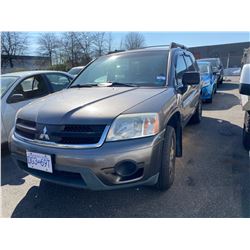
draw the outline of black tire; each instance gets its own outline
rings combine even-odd
[[[200,99],[199,102],[196,108],[196,110],[192,117],[191,116],[190,123],[193,124],[197,124],[201,122],[202,116],[202,102]]]
[[[218,82],[221,84],[223,84],[223,76],[222,79]]]
[[[215,85],[214,94],[218,93],[217,92],[217,84]]]
[[[213,101],[213,96],[205,101],[208,103],[212,103]]]
[[[245,148],[245,149],[249,151],[250,149],[250,133],[246,131],[246,127],[244,124],[243,133],[243,144]]]
[[[176,148],[176,137],[175,130],[172,126],[167,126],[165,134],[163,147],[162,149],[162,153],[161,166],[160,168],[158,181],[156,184],[156,188],[159,190],[165,191],[170,188],[174,181],[175,172],[175,168]]]

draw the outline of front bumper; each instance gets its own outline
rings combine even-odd
[[[124,141],[110,142],[104,143],[101,147],[89,149],[65,149],[53,147],[54,148],[28,143],[17,138],[12,134],[10,142],[10,148],[12,156],[16,164],[22,169],[30,174],[42,179],[61,184],[70,186],[95,190],[106,190],[127,187],[142,185],[153,185],[157,182],[159,170],[161,163],[161,156],[164,134],[164,130],[157,136]],[[28,168],[27,164],[26,155],[26,150],[33,152],[52,155],[53,170],[52,174],[45,172]],[[118,175],[115,171],[115,167],[124,162],[132,162],[136,165],[138,169],[137,173],[125,178]]]

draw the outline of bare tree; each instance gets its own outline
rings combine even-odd
[[[124,39],[122,38],[121,37],[119,49],[122,50],[124,50]]]
[[[59,48],[59,44],[57,36],[54,33],[50,32],[45,32],[47,33],[43,33],[39,36],[38,41],[39,46],[38,50],[40,54],[47,56],[50,58],[50,63],[52,66],[53,57],[56,57],[58,46]]]
[[[79,65],[79,62],[82,56],[82,52],[81,48],[79,44],[78,33],[76,32],[65,32],[64,34],[63,32],[62,38],[60,43],[61,45],[61,53],[65,59],[65,61],[69,63],[71,67],[73,67]]]
[[[107,42],[105,36],[105,32],[98,32],[93,34],[93,43],[95,47],[95,52],[96,56],[100,56],[107,52],[108,48],[107,50]]]
[[[1,35],[1,54],[6,56],[6,60],[7,60],[11,68],[15,67],[14,66],[13,62],[13,58],[18,55],[22,55],[25,51],[27,48],[28,43],[28,39],[26,34],[21,32],[2,32]]]
[[[75,37],[78,43],[78,44],[82,51],[84,58],[83,57],[84,64],[88,63],[91,59],[92,55],[93,39],[93,34],[92,34],[89,32],[77,32],[79,33],[75,33]]]
[[[113,40],[112,33],[110,32],[108,33],[107,42],[108,52],[112,51],[112,46]]]
[[[138,32],[132,32],[128,33],[125,37],[125,39],[124,44],[126,49],[134,49],[143,47],[145,43],[145,39],[143,35],[144,34],[142,34]]]

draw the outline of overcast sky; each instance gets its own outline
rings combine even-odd
[[[140,32],[144,35],[147,46],[154,45],[162,45],[169,44],[173,41],[179,43],[181,43],[189,47],[196,46],[209,45],[229,43],[240,42],[245,42],[250,41],[250,37],[249,32]],[[38,48],[37,39],[41,33],[38,32],[28,32],[30,44],[28,54],[31,55],[37,55],[37,46]],[[127,32],[112,32],[113,40],[113,49],[119,49],[120,44],[120,40],[125,36]]]

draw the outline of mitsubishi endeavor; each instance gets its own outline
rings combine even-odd
[[[202,115],[201,92],[200,76],[198,66],[192,53],[183,45],[173,43],[169,46],[155,46],[109,54],[98,58],[85,67],[68,88],[58,93],[52,94],[24,107],[18,112],[14,129],[10,138],[10,147],[12,155],[17,165],[25,171],[39,178],[60,184],[95,190],[104,190],[142,185],[153,185],[161,190],[166,190],[173,184],[175,172],[175,157],[182,157],[182,140],[183,128],[188,122],[199,123]]]

